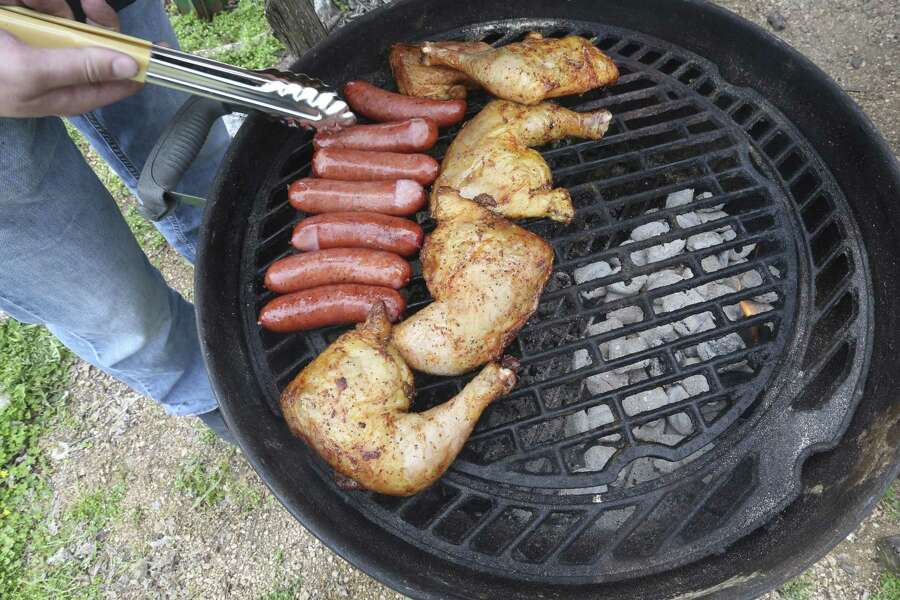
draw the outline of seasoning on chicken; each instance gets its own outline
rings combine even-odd
[[[580,93],[617,82],[619,74],[615,63],[588,40],[579,36],[569,36],[562,38],[544,38],[540,33],[530,32],[523,41],[495,48],[456,48],[443,43],[426,43],[422,48],[425,65],[444,66],[461,71],[497,97],[529,105],[551,98]]]
[[[551,189],[552,179],[551,170],[539,153],[529,147],[568,137],[599,139],[606,133],[612,117],[608,110],[579,113],[548,103],[526,106],[503,100],[496,100],[491,102],[464,127],[452,143],[443,160],[440,174],[433,188],[449,187],[458,190],[460,194],[508,218],[545,217],[564,222],[571,220],[575,213],[569,192],[563,188]]]
[[[488,364],[455,398],[422,413],[407,413],[414,394],[412,373],[390,340],[391,328],[384,306],[379,304],[372,310],[367,321],[339,337],[303,370],[286,388],[280,401],[283,414],[292,432],[302,438],[340,474],[375,492],[394,495],[411,495],[430,485],[442,475],[460,451],[484,409],[494,400],[510,391],[517,381],[513,371],[496,363]]]
[[[392,46],[389,55],[391,69],[400,93],[411,96],[436,99],[462,99],[466,97],[468,89],[475,89],[481,86],[464,73],[445,66],[431,66],[424,64],[422,50],[424,44],[411,44],[397,43]],[[433,46],[451,50],[469,52],[490,50],[491,46],[483,42],[448,42],[433,42]]]
[[[543,239],[445,188],[438,191],[432,205],[432,211],[439,224],[428,238],[421,254],[422,267],[427,286],[435,301],[394,328],[394,343],[406,362],[415,369],[436,375],[456,375],[498,358],[537,307],[540,294],[552,271],[553,249]]]

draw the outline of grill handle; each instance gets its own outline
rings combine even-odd
[[[148,219],[158,221],[167,215],[175,206],[178,200],[201,206],[206,200],[179,193],[175,191],[183,176],[198,155],[213,125],[217,119],[234,110],[222,102],[196,96],[185,102],[168,125],[152,150],[142,170],[138,183],[139,212]]]

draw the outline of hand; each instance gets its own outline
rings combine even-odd
[[[0,116],[15,117],[35,117],[53,115],[77,115],[120,100],[138,91],[141,84],[128,80],[140,70],[137,61],[124,54],[100,48],[68,49],[45,49],[32,47],[0,29],[0,89],[5,90],[0,96]],[[118,19],[114,10],[103,0],[82,0],[82,5],[90,22],[101,26],[118,29]],[[73,14],[64,0],[26,0],[22,1],[0,0],[0,4],[18,4],[56,16],[71,18]]]

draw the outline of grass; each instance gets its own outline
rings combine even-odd
[[[275,589],[259,597],[258,600],[295,600],[302,589],[302,578],[298,576],[293,580],[287,583],[278,585]]]
[[[175,489],[193,500],[192,509],[214,509],[227,498],[243,512],[251,511],[263,503],[264,497],[257,487],[237,476],[233,471],[230,461],[235,455],[234,449],[229,449],[226,454],[213,461],[196,456],[181,464],[175,478]]]
[[[0,412],[0,598],[20,597],[22,578],[26,566],[25,553],[35,530],[43,521],[50,494],[43,476],[47,458],[39,443],[40,437],[49,427],[61,407],[60,397],[66,382],[70,355],[44,327],[25,325],[8,318],[0,323],[0,390],[5,406]]]
[[[878,588],[872,596],[870,596],[870,600],[900,600],[900,577],[894,574],[886,572],[882,574],[880,580]]]
[[[779,596],[786,600],[806,600],[811,597],[813,590],[813,582],[807,574],[803,574],[784,584],[778,591]]]
[[[121,483],[81,492],[76,500],[62,516],[59,524],[53,532],[44,522],[38,529],[31,544],[28,570],[25,575],[19,598],[30,599],[65,597],[69,598],[90,599],[103,597],[104,574],[100,574],[99,564],[103,546],[104,530],[119,520],[123,513],[122,502],[125,492],[125,484]]]
[[[252,69],[271,67],[279,61],[285,50],[271,32],[264,15],[264,5],[262,0],[241,0],[233,10],[220,13],[209,22],[198,19],[194,14],[182,15],[176,13],[172,4],[170,18],[182,49],[187,52],[210,51],[207,57],[234,65]]]

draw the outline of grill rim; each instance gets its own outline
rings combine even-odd
[[[419,597],[446,597],[446,593],[435,595],[422,587],[423,583],[420,579],[415,586],[405,577],[396,575],[397,564],[384,564],[374,552],[359,553],[357,548],[352,548],[332,534],[335,523],[328,523],[329,519],[327,514],[312,516],[307,512],[302,520],[314,534],[351,561],[365,568],[379,579],[398,589],[407,593],[416,592]],[[215,331],[215,319],[212,314],[216,312],[215,308],[208,310],[201,310],[200,319],[201,335],[210,372],[216,375],[212,380],[218,396],[222,398],[230,395],[230,393],[224,393],[229,386],[226,382],[231,378],[231,387],[227,392],[233,392],[237,388],[243,387],[242,382],[234,381],[235,377],[228,377],[223,374],[220,358],[210,348],[223,344],[223,338],[231,340],[234,344],[229,348],[239,348],[241,344],[240,336],[235,332]],[[273,472],[277,470],[277,465],[268,464],[260,460],[260,453],[267,449],[267,444],[258,441],[267,437],[258,431],[254,436],[246,435],[243,427],[233,427],[239,421],[236,408],[227,405],[222,407],[226,417],[231,424],[243,446],[249,450],[248,457],[266,481],[284,502],[286,489],[281,489],[279,494],[279,485],[274,481]],[[787,52],[791,59],[800,61],[820,83],[824,83],[829,92],[837,94],[850,109],[848,120],[858,121],[852,124],[860,127],[869,138],[868,143],[874,143],[876,152],[880,156],[890,156],[885,143],[878,135],[867,119],[849,99],[841,93],[828,78],[795,52],[778,42],[780,51]],[[204,307],[216,305],[215,295],[221,294],[221,287],[217,286],[216,290],[206,290],[202,280],[202,275],[209,270],[213,270],[212,260],[207,251],[210,244],[202,244],[197,273],[198,305]],[[237,155],[236,148],[240,148],[250,135],[250,130],[260,128],[266,125],[254,116],[235,141],[220,174],[213,198],[219,198],[224,193],[223,189],[224,181],[231,179],[230,184],[234,186],[234,178],[229,178],[224,176]],[[761,36],[771,42],[774,38],[766,32],[721,9],[696,2],[683,2],[683,6],[710,12],[724,18],[734,24],[750,30],[757,37]],[[347,35],[361,29],[369,22],[375,20],[379,13],[374,13],[363,18],[341,33]],[[316,49],[304,62],[314,60],[319,53],[324,52],[337,43],[332,39]],[[888,175],[893,175],[894,182],[900,181],[900,172],[895,164],[887,162]],[[209,239],[208,234],[212,229],[209,225],[212,220],[210,210],[204,225],[203,240]],[[757,584],[750,586],[740,584],[746,589],[764,589],[767,584]],[[417,4],[413,1],[406,1],[393,8],[404,8]],[[299,509],[295,506],[287,505],[294,515],[300,519]],[[670,583],[663,583],[656,590],[669,589]],[[227,257],[217,256],[215,261],[228,262]],[[853,514],[860,514],[868,509],[865,505]],[[372,564],[380,563],[380,569],[372,569]],[[248,163],[247,157],[242,155],[241,162]],[[432,585],[434,581],[425,581],[424,586]],[[484,579],[484,573],[478,573],[477,577]],[[269,428],[271,424],[259,424],[265,428]],[[227,192],[232,195],[236,190],[232,189]],[[240,348],[241,353],[246,352],[246,348]],[[243,225],[238,218],[236,225]],[[407,576],[413,576],[418,573],[408,573]],[[892,472],[889,467],[885,472]],[[835,543],[841,537],[836,537]],[[231,305],[231,309],[238,308]],[[896,465],[892,471],[897,470]],[[734,592],[733,587],[729,592]],[[240,168],[246,169],[246,165]],[[809,136],[804,135],[809,140]]]

